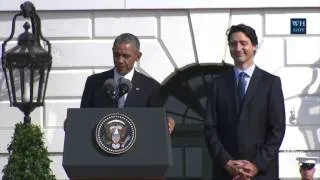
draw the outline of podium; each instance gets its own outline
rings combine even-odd
[[[70,179],[156,179],[163,179],[168,168],[172,163],[171,144],[168,132],[167,122],[165,118],[165,113],[164,108],[125,108],[121,109],[115,108],[69,108],[67,112],[67,118],[65,124],[65,134],[63,158],[63,166],[67,174]],[[134,124],[136,132],[135,136],[135,140],[130,149],[121,154],[112,154],[108,153],[101,148],[97,142],[96,133],[97,126],[104,118],[111,114],[121,114],[130,118]]]

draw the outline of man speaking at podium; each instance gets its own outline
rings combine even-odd
[[[131,107],[160,107],[164,105],[164,101],[160,94],[160,84],[155,80],[135,70],[134,66],[136,62],[140,60],[142,54],[140,51],[140,44],[139,40],[135,35],[128,33],[124,33],[117,36],[112,47],[113,54],[114,68],[104,72],[92,75],[87,78],[81,101],[81,108],[98,107],[116,107],[120,108]],[[175,124],[174,120],[169,117],[168,120],[168,124],[169,134],[173,131]]]

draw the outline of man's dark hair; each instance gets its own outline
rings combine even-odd
[[[123,33],[116,37],[115,42],[114,40],[113,48],[116,48],[120,46],[120,44],[124,43],[128,43],[132,45],[139,51],[140,49],[140,44],[139,40],[135,35],[128,33]]]
[[[251,27],[244,24],[237,24],[239,25],[234,25],[230,27],[227,31],[228,42],[230,42],[230,39],[232,34],[237,32],[241,32],[245,34],[250,40],[252,44],[253,45],[257,46],[258,44],[258,40],[254,29]]]

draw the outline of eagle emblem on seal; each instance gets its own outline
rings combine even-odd
[[[136,135],[136,129],[134,124],[132,120],[127,116],[123,114],[117,113],[113,114],[110,114],[102,118],[99,122],[96,128],[96,139],[97,143],[102,150],[108,153],[113,154],[121,154],[127,151],[131,148],[135,141]]]

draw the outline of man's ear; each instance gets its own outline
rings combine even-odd
[[[139,61],[142,55],[141,51],[140,53],[139,51],[137,54],[137,60],[135,61]]]
[[[254,47],[254,51],[253,49],[254,52],[254,55],[256,55],[257,49],[257,45],[252,46]]]

